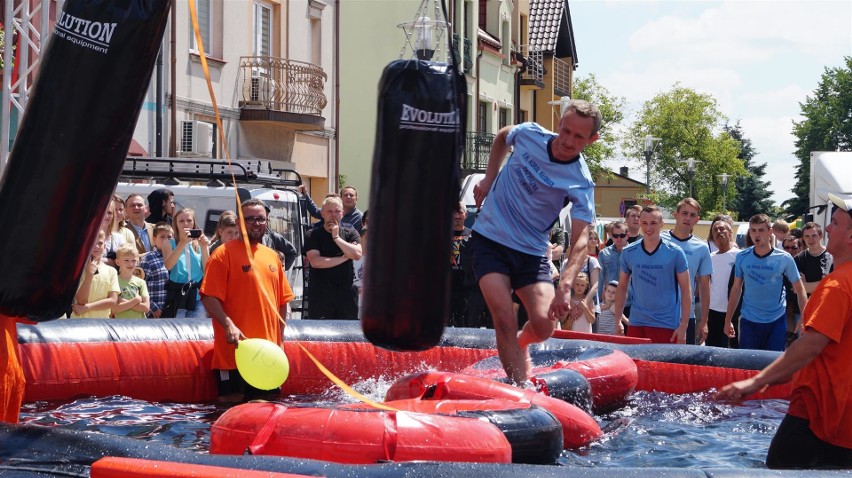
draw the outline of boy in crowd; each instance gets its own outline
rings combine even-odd
[[[624,325],[629,323],[628,319],[622,314],[621,320],[615,320],[614,307],[618,285],[618,281],[614,280],[607,283],[604,288],[603,295],[603,302],[601,305],[601,311],[598,320],[599,325],[597,333],[603,334],[624,336]]]
[[[661,210],[655,206],[646,206],[640,216],[640,225],[643,235],[640,240],[626,247],[621,254],[621,269],[614,311],[615,317],[622,317],[628,286],[633,290],[633,303],[630,315],[629,336],[650,339],[652,343],[672,343],[685,344],[691,306],[692,291],[686,257],[682,249],[668,241],[663,241],[660,235],[663,222]]]
[[[145,280],[141,279],[134,274],[139,262],[139,254],[135,246],[127,243],[120,246],[116,252],[116,262],[118,266],[118,279],[120,291],[118,298],[118,302],[112,309],[114,317],[118,319],[132,318],[139,319],[146,318],[150,305],[150,301]]]
[[[734,268],[734,281],[731,288],[725,322],[725,332],[731,339],[737,335],[732,323],[732,318],[741,295],[743,299],[741,312],[739,344],[740,348],[764,350],[784,351],[786,342],[786,296],[783,282],[785,278],[792,283],[800,309],[805,310],[807,295],[804,285],[791,255],[772,246],[770,218],[763,214],[758,214],[749,219],[749,235],[754,245],[739,253],[736,258]]]

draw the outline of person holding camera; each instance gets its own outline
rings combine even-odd
[[[169,271],[169,281],[167,285],[166,307],[162,317],[187,318],[206,318],[207,314],[200,300],[199,289],[209,255],[209,241],[201,229],[197,228],[194,210],[185,207],[174,214],[172,227],[175,231],[175,238],[164,245],[165,266]]]

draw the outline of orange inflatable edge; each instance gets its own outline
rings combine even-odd
[[[105,457],[92,464],[90,474],[91,478],[149,478],[153,477],[176,478],[284,478],[290,477],[295,478],[308,476],[294,474],[252,470],[206,465],[119,457]]]

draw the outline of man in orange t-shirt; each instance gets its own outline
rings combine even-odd
[[[827,249],[835,259],[835,270],[821,281],[812,294],[804,311],[804,334],[797,340],[777,359],[753,378],[729,384],[719,391],[718,396],[727,398],[740,399],[752,393],[763,391],[770,385],[786,382],[793,377],[793,390],[787,415],[783,419],[769,448],[767,462],[768,468],[852,468],[852,198],[844,199],[829,193],[829,197],[836,206],[826,229],[828,237]]]
[[[24,373],[21,366],[18,349],[17,320],[12,317],[0,315],[0,331],[3,335],[0,346],[0,365],[4,371],[0,383],[0,422],[17,423],[24,393],[25,383]]]
[[[256,389],[245,382],[238,372],[235,359],[235,349],[239,341],[248,338],[261,338],[280,344],[288,303],[294,296],[277,253],[260,243],[266,231],[267,213],[264,203],[258,199],[248,199],[241,204],[245,226],[254,261],[249,260],[245,244],[242,240],[232,240],[217,248],[208,261],[200,291],[205,308],[213,320],[214,344],[212,365],[218,385],[219,402],[238,402],[275,393]]]

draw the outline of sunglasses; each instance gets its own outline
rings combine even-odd
[[[623,233],[621,234],[612,234],[612,237],[615,238],[619,239],[627,237],[627,233]]]

